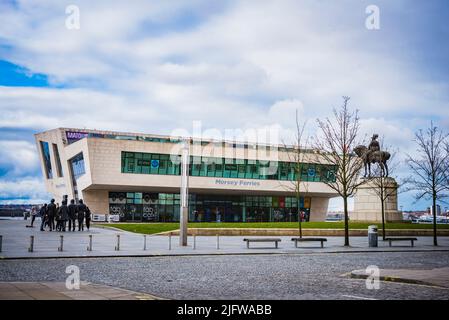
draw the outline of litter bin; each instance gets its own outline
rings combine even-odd
[[[369,226],[368,227],[368,237],[369,247],[378,247],[378,227],[375,225],[371,225]]]

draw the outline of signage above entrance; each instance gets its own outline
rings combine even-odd
[[[221,179],[215,179],[215,185],[235,186],[247,186],[258,187],[261,185],[260,182],[256,181],[247,181],[240,179],[227,180]]]

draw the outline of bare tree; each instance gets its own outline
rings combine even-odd
[[[344,207],[345,229],[345,240],[344,245],[349,247],[349,223],[348,198],[353,196],[357,188],[366,181],[359,179],[360,172],[363,166],[363,162],[357,155],[352,152],[353,148],[358,145],[359,122],[358,111],[351,111],[348,106],[349,97],[343,96],[343,104],[338,111],[335,107],[333,111],[334,117],[333,121],[328,118],[324,120],[317,119],[318,125],[321,130],[322,136],[317,139],[316,146],[317,150],[322,150],[321,156],[323,161],[327,164],[334,173],[334,177],[329,177],[323,181],[328,186],[339,194],[343,199]]]
[[[385,214],[385,203],[389,198],[393,196],[397,196],[400,186],[404,186],[404,182],[397,183],[398,178],[394,176],[395,170],[399,163],[395,160],[396,151],[394,152],[390,152],[391,156],[389,160],[389,176],[386,176],[385,172],[381,166],[379,165],[375,167],[373,177],[370,178],[369,181],[373,186],[373,191],[378,197],[381,203],[382,229],[382,236],[384,241],[386,238],[386,234],[385,225],[386,221]],[[380,150],[387,151],[390,148],[385,148],[381,145]]]
[[[305,156],[306,158],[307,147],[309,143],[309,137],[304,135],[307,121],[300,121],[299,119],[298,110],[296,110],[295,117],[296,130],[295,135],[295,140],[293,145],[289,145],[284,142],[283,144],[285,149],[288,150],[287,154],[289,163],[293,163],[292,172],[294,176],[294,180],[289,180],[290,184],[284,187],[291,191],[295,192],[297,206],[299,237],[302,238],[302,213],[300,210],[300,199],[301,195],[306,196],[308,191],[308,184],[303,181],[301,173],[303,164],[306,162]]]
[[[417,201],[421,199],[432,199],[433,223],[433,240],[435,246],[438,246],[437,237],[436,212],[436,202],[448,196],[449,159],[448,144],[449,135],[435,125],[431,122],[430,127],[424,131],[420,130],[416,132],[414,141],[417,145],[417,152],[415,156],[407,155],[406,161],[411,171],[412,175],[408,180],[411,186],[408,190],[416,190],[415,198]]]

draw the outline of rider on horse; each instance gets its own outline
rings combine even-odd
[[[378,134],[373,134],[372,139],[368,147],[368,151],[366,156],[368,160],[372,158],[370,157],[374,152],[379,151],[380,151],[380,145],[378,141],[377,142]]]

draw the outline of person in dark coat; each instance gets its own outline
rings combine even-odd
[[[40,231],[44,231],[44,227],[46,223],[48,218],[47,211],[47,205],[46,203],[40,208],[39,215],[41,218],[41,222]]]
[[[77,211],[78,209],[74,199],[73,198],[70,202],[70,204],[68,207],[68,213],[69,217],[68,224],[68,231],[75,231],[75,221],[77,218]]]
[[[88,207],[84,204],[82,199],[79,200],[78,209],[77,219],[78,221],[78,231],[84,231],[84,219],[86,214],[87,208]]]
[[[59,206],[57,203],[56,209],[56,213],[55,217],[56,223],[56,231],[61,231],[61,224],[60,213]]]
[[[48,223],[50,230],[51,231],[55,229],[55,220],[56,214],[57,212],[55,203],[55,199],[51,199],[51,202],[47,207]]]
[[[90,209],[86,206],[86,209],[85,218],[87,230],[89,231],[91,218],[91,213]]]
[[[60,226],[59,231],[61,231],[65,232],[66,230],[66,223],[69,218],[69,212],[67,204],[67,201],[64,200],[63,202],[62,200],[62,204],[59,209],[59,220]]]

